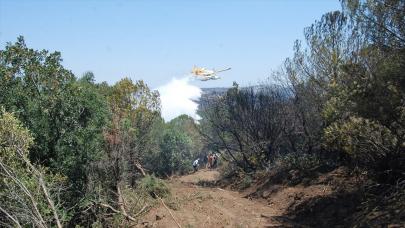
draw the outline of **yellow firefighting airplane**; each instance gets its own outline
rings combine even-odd
[[[213,70],[209,70],[204,68],[194,66],[192,69],[191,73],[198,79],[202,81],[215,80],[221,79],[215,74],[222,72],[230,70],[232,68],[227,68],[222,70],[218,70],[218,71],[214,69]]]

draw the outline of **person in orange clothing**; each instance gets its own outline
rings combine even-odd
[[[209,168],[212,168],[213,157],[211,153],[206,157],[208,158],[207,167],[207,168],[211,169]]]

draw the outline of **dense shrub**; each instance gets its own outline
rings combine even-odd
[[[157,195],[159,197],[165,197],[169,195],[170,195],[170,191],[167,185],[160,179],[159,179],[152,175],[148,175],[140,180],[139,179],[138,185],[138,189],[149,194],[154,197]]]
[[[277,157],[276,159],[274,167],[278,168],[282,170],[290,170],[295,169],[299,170],[304,171],[310,170],[324,163],[317,155],[311,154],[307,154],[289,153],[289,154]]]
[[[349,155],[353,162],[363,167],[371,166],[376,167],[378,163],[385,161],[386,156],[391,156],[394,151],[398,140],[387,127],[382,126],[382,125],[370,120],[358,117],[350,117],[348,121],[335,123],[325,129],[325,140],[329,147],[336,150],[340,150]]]

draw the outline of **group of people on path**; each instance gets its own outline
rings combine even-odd
[[[207,155],[207,161],[206,168],[208,169],[212,169],[217,167],[218,163],[218,155],[216,154],[211,153]],[[193,164],[194,172],[198,171],[199,164],[200,162],[200,157],[193,162]]]
[[[208,169],[212,169],[217,167],[217,164],[218,156],[215,154],[210,153],[207,157],[208,161],[207,163],[207,167]]]

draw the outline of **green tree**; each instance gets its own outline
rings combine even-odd
[[[100,85],[103,94],[105,94],[108,104],[108,109],[111,114],[111,118],[103,130],[103,134],[105,142],[104,147],[105,152],[102,158],[92,166],[93,172],[90,188],[95,189],[102,188],[102,192],[96,194],[101,194],[108,200],[118,203],[120,200],[118,196],[122,186],[128,186],[135,187],[138,178],[143,170],[141,162],[144,155],[149,152],[149,146],[154,141],[151,137],[151,130],[153,125],[160,116],[160,102],[158,93],[150,90],[145,83],[141,81],[133,82],[129,78],[124,78],[111,87]],[[115,195],[110,193],[115,191]]]
[[[344,6],[351,18],[354,28],[361,31],[366,40],[361,49],[355,53],[357,57],[356,61],[346,61],[339,67],[339,77],[329,83],[329,98],[322,113],[328,125],[325,131],[325,139],[329,148],[336,152],[342,152],[356,166],[376,172],[382,175],[374,175],[381,180],[394,183],[401,175],[404,166],[405,146],[404,130],[405,126],[403,120],[404,113],[405,85],[404,77],[405,67],[404,31],[405,15],[403,1],[344,1]]]
[[[191,156],[192,157],[188,158],[193,160],[199,157],[204,157],[207,155],[207,151],[205,151],[205,143],[201,134],[200,135],[199,123],[198,123],[191,117],[187,115],[181,115],[171,120],[167,125],[169,127],[183,133],[188,137],[190,138],[190,144]]]
[[[171,175],[177,172],[181,174],[187,173],[191,168],[192,159],[191,156],[191,139],[186,135],[175,129],[170,128],[164,131],[162,142],[160,144],[160,149],[161,165],[159,168],[161,173],[163,173],[167,175]]]
[[[101,151],[102,131],[107,119],[107,104],[104,98],[99,93],[90,74],[78,82],[72,73],[61,65],[61,56],[59,52],[50,53],[46,50],[38,51],[28,48],[23,40],[20,36],[15,44],[7,44],[5,50],[0,50],[0,99],[0,103],[7,111],[14,112],[17,116],[31,132],[34,138],[34,143],[30,150],[30,161],[49,167],[51,171],[63,173],[70,179],[72,200],[84,194],[87,180],[87,169],[90,163],[95,160]]]

